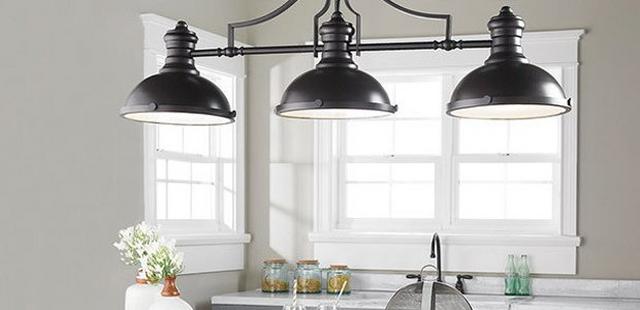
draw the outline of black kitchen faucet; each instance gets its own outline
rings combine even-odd
[[[436,280],[438,282],[443,282],[442,280],[441,259],[441,246],[440,239],[437,233],[434,233],[431,240],[431,252],[430,256],[433,260],[434,257],[436,260],[437,277]]]

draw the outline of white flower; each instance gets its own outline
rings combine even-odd
[[[183,260],[183,253],[177,251],[175,247],[175,240],[169,240],[167,241],[163,238],[149,244],[146,248],[147,255],[141,260],[142,267],[147,279],[152,282],[157,282],[168,277],[174,277],[180,273],[184,269]]]
[[[119,240],[112,245],[120,251],[122,261],[128,265],[140,265],[143,257],[147,255],[146,249],[149,244],[158,240],[158,233],[156,228],[148,225],[144,221],[139,224],[119,231]]]

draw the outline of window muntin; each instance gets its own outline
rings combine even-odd
[[[447,231],[485,229],[489,222],[493,229],[512,231],[541,232],[559,231],[560,222],[562,145],[562,117],[516,121],[464,120],[454,119],[444,115],[445,95],[452,91],[452,82],[464,76],[464,71],[443,70],[426,74],[412,73],[386,75],[373,73],[386,89],[392,101],[400,107],[397,114],[387,118],[338,122],[334,137],[338,142],[337,157],[338,192],[336,228],[361,231],[423,231],[435,229]],[[562,67],[545,68],[562,82]],[[414,178],[398,178],[394,168],[407,167],[405,175]]]

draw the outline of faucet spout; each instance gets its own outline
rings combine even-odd
[[[436,260],[437,276],[436,281],[438,282],[442,282],[441,256],[441,246],[440,239],[437,233],[434,233],[431,240],[431,252],[430,256],[433,260],[434,257]]]

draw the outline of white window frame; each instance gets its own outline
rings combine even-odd
[[[576,199],[577,163],[578,69],[578,44],[584,30],[566,30],[562,31],[527,32],[522,40],[525,53],[532,63],[544,66],[562,66],[562,83],[574,109],[563,117],[562,132],[561,180],[554,190],[562,190],[560,208],[554,210],[554,220],[552,232],[547,226],[542,232],[531,229],[525,232],[506,228],[495,229],[493,225],[461,225],[460,220],[455,223],[454,208],[447,207],[454,202],[455,194],[445,195],[436,205],[452,225],[424,227],[415,230],[399,232],[387,229],[382,221],[378,221],[383,229],[357,229],[341,227],[338,209],[340,196],[336,187],[341,178],[334,155],[337,145],[333,138],[337,132],[338,121],[315,122],[314,195],[314,230],[308,237],[313,244],[315,257],[323,261],[338,261],[349,264],[352,268],[380,270],[414,270],[428,262],[427,252],[430,236],[435,230],[440,233],[446,252],[443,263],[444,270],[474,272],[502,272],[507,254],[527,253],[531,258],[531,272],[549,274],[576,274],[576,252],[581,240],[577,233]],[[366,52],[357,61],[361,68],[372,71],[390,70],[401,72],[454,71],[477,67],[489,56],[486,49],[472,50],[443,52],[435,51],[428,55],[423,52],[391,52],[385,57],[368,57]],[[436,172],[442,179],[439,190],[451,193],[450,186],[455,183],[453,161],[446,160]],[[450,117],[443,117],[443,127],[450,126],[451,130],[444,130],[443,135],[457,133],[457,122]],[[454,146],[443,145],[442,157],[448,156],[454,159]],[[438,37],[394,39],[383,41],[432,41]],[[468,35],[455,38],[467,40],[487,39],[486,35]],[[388,253],[410,253],[419,255],[392,255]],[[489,224],[495,223],[490,220],[482,222]],[[481,155],[474,159],[483,159]]]
[[[250,242],[250,235],[245,233],[244,210],[244,103],[245,63],[242,57],[222,60],[210,57],[198,59],[196,65],[204,69],[225,75],[233,76],[235,81],[235,99],[237,115],[236,125],[236,147],[234,151],[236,161],[235,186],[236,190],[235,213],[233,227],[226,227],[207,220],[164,221],[160,222],[156,218],[155,187],[155,164],[158,157],[155,150],[156,142],[156,125],[144,124],[144,175],[145,221],[151,224],[160,224],[160,231],[163,236],[176,239],[176,244],[180,251],[185,252],[185,274],[237,270],[244,269],[244,244]],[[174,28],[177,21],[154,14],[149,13],[140,15],[144,28],[144,75],[149,76],[158,73],[158,59],[165,57],[165,45],[163,37],[167,30]],[[227,41],[224,37],[190,26],[190,29],[196,33],[199,39],[198,46],[225,46]],[[185,159],[189,161],[202,161],[202,157],[164,152],[169,159]],[[216,218],[221,221],[220,210]],[[215,161],[225,161],[221,157]]]

